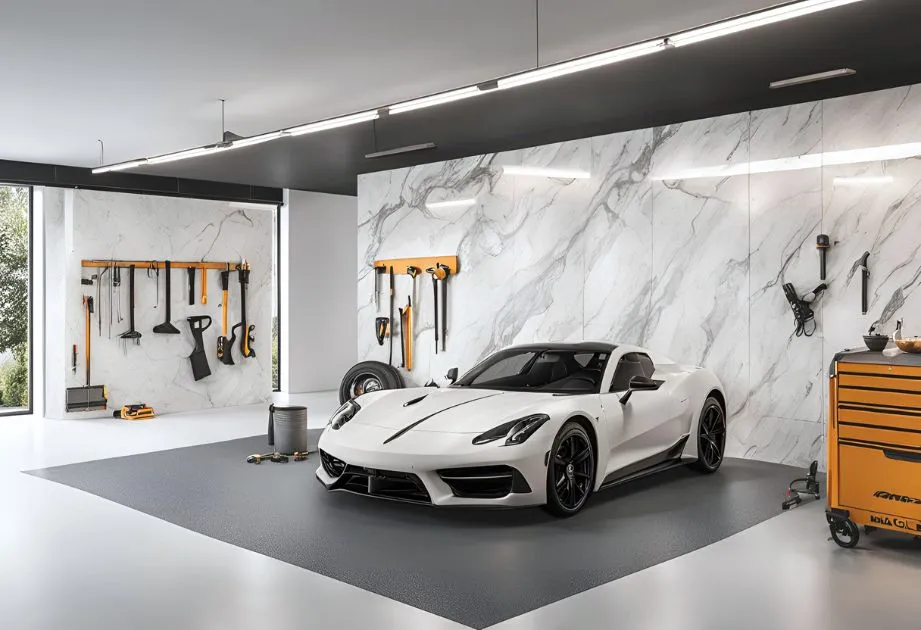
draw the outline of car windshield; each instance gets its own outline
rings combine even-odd
[[[512,348],[493,355],[485,360],[457,381],[456,386],[513,391],[533,391],[566,394],[596,393],[600,391],[602,377],[609,355],[608,351],[588,351],[580,349],[567,350],[553,349],[516,349]]]

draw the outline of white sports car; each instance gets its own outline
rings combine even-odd
[[[635,346],[585,342],[568,344],[552,343],[511,347],[488,357],[451,386],[374,391],[347,402],[335,412],[319,441],[321,465],[315,474],[327,489],[442,506],[509,507],[539,505],[560,516],[570,516],[581,509],[592,492],[680,464],[692,463],[705,474],[715,472],[721,464],[726,440],[726,401],[720,382],[710,370],[652,358],[650,352]],[[449,371],[448,379],[456,380],[456,370]]]

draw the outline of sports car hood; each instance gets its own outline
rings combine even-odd
[[[456,433],[481,433],[503,423],[534,413],[541,413],[554,398],[552,394],[524,392],[507,392],[484,389],[458,388],[414,388],[398,390],[391,390],[363,397],[358,400],[362,408],[349,423],[364,424],[399,431],[411,426],[413,431],[426,431]]]

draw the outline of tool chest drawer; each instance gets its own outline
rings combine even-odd
[[[921,448],[921,413],[904,410],[890,410],[882,411],[877,408],[839,404],[837,410],[838,438],[868,442],[911,448]]]
[[[842,438],[839,442],[839,461],[838,502],[841,506],[921,520],[921,450],[910,451],[860,444],[851,444]]]

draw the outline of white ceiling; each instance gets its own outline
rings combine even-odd
[[[516,72],[535,66],[535,0],[125,0],[6,0],[0,8],[0,85],[0,158],[91,167],[98,164],[98,137],[105,141],[107,163],[215,142],[220,136],[220,98],[225,98],[228,131],[248,135],[399,101]],[[540,64],[546,64],[694,26],[779,3],[775,0],[540,0]]]

